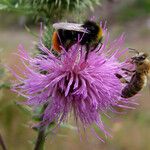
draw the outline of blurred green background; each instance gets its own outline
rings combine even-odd
[[[82,3],[82,8],[80,4],[65,4],[63,0],[61,4],[54,6],[54,7],[60,8],[56,10],[46,5],[46,0],[41,1],[42,4],[35,2],[41,2],[37,0],[25,0],[27,5],[23,4],[21,0],[11,0],[12,4],[5,0],[0,0],[0,21],[1,19],[0,28],[0,132],[8,146],[8,150],[29,150],[33,148],[33,139],[35,139],[37,135],[31,128],[32,123],[30,114],[23,110],[18,106],[16,105],[16,101],[23,99],[9,90],[9,81],[14,79],[12,76],[7,70],[4,65],[7,65],[13,68],[16,64],[21,66],[18,58],[19,57],[13,54],[17,51],[18,44],[22,43],[29,51],[33,52],[35,44],[38,40],[38,38],[24,28],[27,26],[34,33],[39,34],[39,23],[41,20],[45,22],[46,26],[45,40],[47,47],[50,42],[51,32],[50,25],[56,21],[63,20],[80,21],[94,16],[98,20],[107,20],[108,29],[111,34],[111,38],[115,38],[123,32],[126,34],[126,44],[125,46],[148,52],[150,55],[150,0],[101,0],[99,4],[97,0],[87,0],[86,3]],[[47,137],[46,146],[46,150],[75,150],[79,149],[86,150],[146,150],[150,150],[150,92],[148,88],[145,88],[142,92],[138,99],[139,105],[136,110],[129,111],[123,115],[115,115],[115,119],[111,119],[107,124],[112,130],[113,139],[107,139],[103,145],[97,138],[88,132],[87,133],[87,138],[80,139],[80,137],[76,130],[73,130],[65,127],[60,129],[57,134],[52,133]],[[41,5],[47,10],[43,12],[43,8],[37,7]],[[77,17],[82,12],[83,16]]]

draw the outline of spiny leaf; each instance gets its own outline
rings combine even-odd
[[[3,10],[14,11],[26,14],[31,14],[34,16],[36,16],[36,20],[40,19],[42,18],[48,25],[52,18],[55,19],[57,19],[62,18],[63,14],[70,12],[72,12],[78,10],[85,11],[82,9],[89,8],[92,10],[94,9],[94,6],[100,3],[100,0],[81,0],[83,1],[77,0],[39,0],[2,0],[2,2],[0,2],[0,10]]]

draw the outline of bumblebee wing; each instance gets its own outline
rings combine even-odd
[[[57,31],[58,29],[71,30],[81,32],[88,33],[88,30],[81,26],[84,24],[69,23],[65,22],[60,22],[62,23],[57,23],[53,24],[53,26]]]

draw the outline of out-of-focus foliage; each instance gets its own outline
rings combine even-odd
[[[51,41],[54,30],[52,27],[52,25],[47,25],[49,26],[45,26],[43,30],[44,30],[43,36],[42,39],[45,46],[49,49],[51,49],[52,45],[52,41]],[[56,56],[59,54],[54,50],[53,49],[51,50],[54,55]]]
[[[1,0],[0,5],[0,10],[14,11],[19,12],[25,14],[32,14],[37,20],[42,18],[45,22],[49,22],[50,19],[62,18],[62,15],[63,17],[65,13],[72,12],[76,10],[82,10],[86,8],[91,8],[89,9],[93,10],[94,5],[100,5],[100,0]]]
[[[0,90],[3,88],[9,89],[10,87],[10,83],[3,80],[4,79],[6,75],[5,70],[1,65],[0,68]]]
[[[2,66],[1,56],[0,58],[0,91],[3,87],[5,89],[9,89],[10,88],[10,84],[7,80],[7,74],[5,69],[3,64]],[[0,49],[0,56],[2,54],[3,50]]]
[[[121,22],[123,22],[131,20],[138,17],[146,16],[150,15],[150,0],[133,0],[135,1],[126,5],[122,8],[121,9],[118,15],[116,16],[118,16],[117,19],[118,20]]]
[[[30,12],[34,10],[30,10],[29,7],[30,7],[28,3],[26,3],[26,0],[1,0],[0,3],[0,10],[14,11],[28,13],[32,13]],[[27,10],[29,11],[26,11]]]
[[[47,27],[46,25],[45,30],[43,38],[43,41],[46,47],[50,49],[51,47],[52,42],[51,44],[51,42],[53,30],[54,30],[51,25],[48,26]]]

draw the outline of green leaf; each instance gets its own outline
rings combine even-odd
[[[7,8],[7,5],[1,4],[0,5],[0,10],[3,10]]]
[[[5,74],[4,68],[0,68],[0,78],[2,78]]]
[[[6,82],[2,83],[0,83],[0,89],[5,88],[5,89],[9,89],[10,87],[10,83]]]

